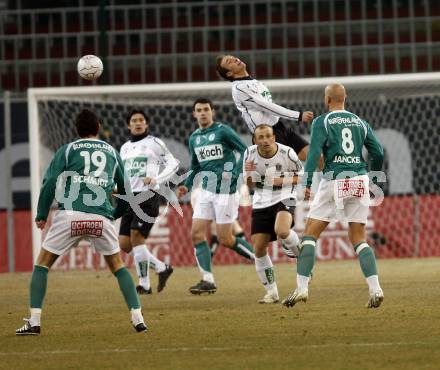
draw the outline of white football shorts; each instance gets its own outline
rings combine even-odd
[[[48,251],[57,255],[63,255],[72,248],[77,246],[80,241],[85,239],[90,242],[96,251],[104,255],[113,255],[120,251],[117,234],[114,222],[103,216],[95,214],[76,211],[57,210],[52,218],[53,222],[49,229],[45,239],[43,242],[42,247]]]
[[[345,222],[353,222],[366,224],[369,211],[370,198],[369,191],[369,179],[367,175],[360,175],[349,179],[331,180],[322,179],[319,184],[318,190],[311,204],[308,216],[310,218],[330,222],[336,221]]]
[[[194,200],[193,207],[193,219],[198,219],[213,220],[218,224],[229,224],[234,222],[238,216],[239,198],[237,193],[231,194],[216,194],[200,188],[197,195]]]

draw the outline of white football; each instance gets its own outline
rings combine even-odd
[[[87,80],[94,80],[100,77],[103,71],[103,64],[100,58],[94,55],[85,55],[79,59],[77,66],[77,71],[81,77]]]

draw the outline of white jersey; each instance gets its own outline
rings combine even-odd
[[[135,142],[129,141],[122,145],[120,150],[120,154],[124,164],[124,168],[130,179],[131,186],[133,192],[141,192],[149,189],[154,190],[159,189],[159,185],[169,180],[178,170],[179,163],[170,152],[163,142],[159,139],[149,134],[147,137]],[[145,177],[153,178],[156,181],[157,185],[150,187],[143,182]]]
[[[241,79],[233,81],[232,86],[232,97],[237,108],[241,113],[251,133],[253,133],[257,125],[266,124],[273,126],[282,118],[290,120],[299,120],[301,112],[288,109],[276,104],[272,102],[272,97],[270,91],[261,81],[250,78]]]
[[[252,176],[253,180],[256,184],[253,199],[253,208],[256,209],[266,208],[289,198],[296,198],[296,185],[286,185],[277,187],[273,187],[267,179],[275,177],[291,177],[302,174],[303,168],[302,164],[294,150],[286,145],[276,143],[278,147],[276,154],[270,158],[265,158],[260,155],[258,151],[257,145],[249,146],[244,154],[243,169],[243,173],[246,172],[244,168],[246,161],[253,161],[256,165],[256,170]]]

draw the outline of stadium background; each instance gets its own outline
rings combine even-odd
[[[0,195],[0,272],[11,270],[7,250],[7,181],[11,172],[14,212],[14,270],[29,271],[32,265],[28,131],[26,93],[28,87],[88,85],[76,75],[77,56],[90,53],[101,55],[106,69],[98,84],[162,83],[175,82],[218,81],[212,63],[219,52],[236,53],[247,61],[251,72],[259,79],[339,76],[383,74],[386,86],[386,74],[440,71],[440,4],[435,1],[237,1],[195,1],[191,2],[163,1],[79,1],[40,1],[36,10],[32,1],[0,1],[0,60],[1,91],[12,91],[11,118],[12,124],[11,171],[6,166],[3,103],[0,114]],[[438,146],[439,128],[439,97],[400,101],[402,115],[387,117],[387,104],[372,109],[368,104],[355,106],[377,129],[391,129],[404,135],[409,150],[411,182],[409,186],[397,178],[393,187],[385,186],[386,199],[382,207],[373,211],[370,235],[379,257],[399,257],[440,255],[440,232],[438,222],[440,205],[437,163],[440,159]],[[186,209],[183,227],[174,227],[182,222],[173,213],[156,228],[153,246],[160,256],[171,259],[175,265],[193,263],[189,239],[190,211]],[[168,109],[153,109],[150,113],[156,125],[152,130],[183,139],[195,124],[188,119],[188,112],[173,112]],[[101,261],[82,247],[60,262],[60,268],[101,266]],[[322,252],[320,258],[351,258],[354,254],[338,239],[328,238],[329,242]],[[244,127],[232,103],[221,105],[220,116],[237,128]],[[217,263],[238,262],[225,252],[216,259]],[[249,210],[244,209],[242,215],[245,225],[249,223]],[[275,102],[296,105],[275,95]],[[306,135],[308,129],[304,124],[299,130]],[[391,159],[387,156],[387,170]],[[383,115],[386,120],[376,120]]]

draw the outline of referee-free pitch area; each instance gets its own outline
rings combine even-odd
[[[207,369],[272,369],[375,369],[440,369],[440,258],[422,259],[378,260],[379,268],[385,299],[381,308],[369,310],[364,307],[368,297],[367,288],[356,260],[321,262],[317,263],[308,302],[288,309],[279,304],[262,305],[255,302],[265,294],[252,264],[214,268],[218,289],[217,294],[206,296],[192,296],[187,288],[200,279],[196,268],[177,268],[163,293],[141,297],[144,315],[149,328],[148,334],[137,334],[129,324],[129,315],[115,280],[108,271],[50,272],[48,288],[42,319],[42,334],[38,337],[15,337],[14,330],[22,325],[21,318],[27,316],[29,273],[0,275],[0,369]],[[281,296],[285,297],[295,285],[295,263],[276,265],[276,275]],[[153,277],[152,282],[154,288],[157,280]]]

